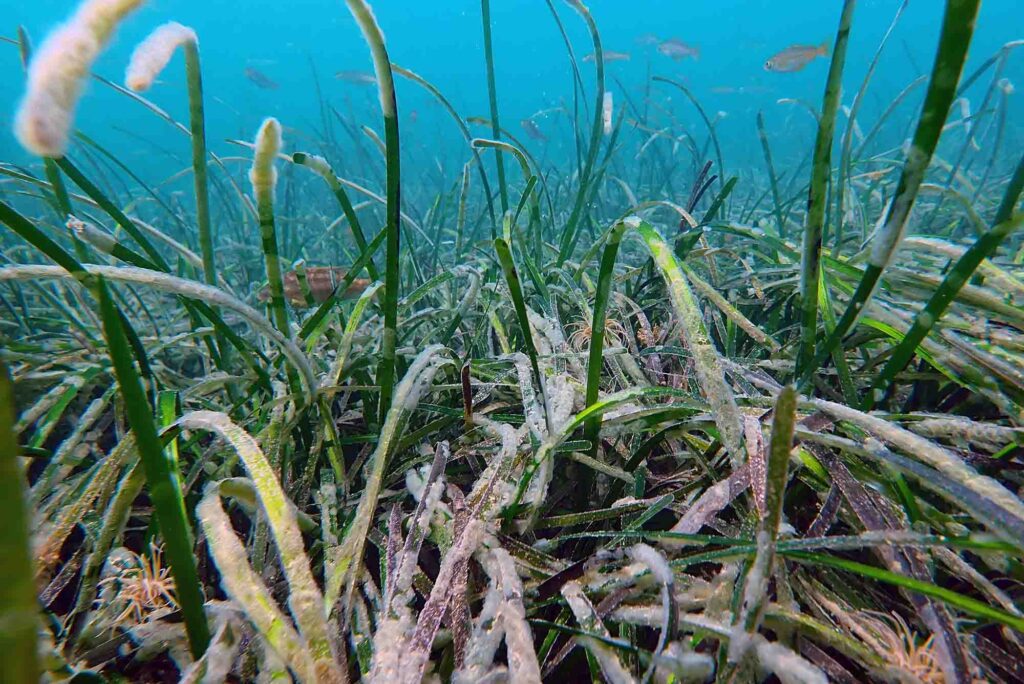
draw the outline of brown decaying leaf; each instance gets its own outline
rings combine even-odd
[[[456,565],[445,617],[445,622],[452,633],[455,668],[461,668],[464,664],[467,645],[470,637],[471,623],[470,607],[468,600],[468,578],[469,564],[468,559]],[[454,518],[454,537],[459,538],[463,533],[471,517],[462,491],[454,485],[449,485],[448,492],[451,501]]]
[[[306,267],[305,272],[306,283],[314,304],[322,304],[331,296],[347,275],[347,269],[336,267]],[[299,280],[297,272],[293,270],[283,274],[283,286],[285,299],[293,306],[297,308],[305,308],[307,304]],[[370,284],[369,279],[354,279],[347,289],[341,294],[341,298],[351,298],[358,297]],[[264,302],[270,300],[270,291],[268,286],[261,289],[258,295],[259,301]]]

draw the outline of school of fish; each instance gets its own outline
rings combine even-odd
[[[828,57],[829,47],[827,42],[820,45],[792,45],[771,56],[764,64],[765,71],[780,73],[791,73],[799,71],[819,57]],[[317,305],[328,299],[345,277],[346,270],[338,267],[311,267],[305,270],[306,285],[312,301]],[[645,34],[636,39],[637,44],[644,47],[654,47],[659,54],[676,62],[689,58],[698,60],[700,56],[700,47],[688,44],[677,38],[662,40],[652,34]],[[286,299],[295,307],[305,307],[307,303],[297,273],[291,270],[284,277],[284,291]],[[335,73],[335,79],[361,85],[376,85],[376,79],[372,74],[358,71],[343,70]],[[258,87],[265,89],[278,89],[278,84],[254,67],[247,67],[243,74]],[[534,140],[547,141],[547,137],[531,116],[519,122],[528,137]],[[369,284],[369,280],[355,279],[342,295],[346,298],[358,296]],[[630,53],[607,50],[602,53],[604,63],[630,61]],[[758,92],[763,90],[725,87],[719,87],[712,90],[719,93]],[[270,299],[269,287],[263,287],[258,294],[258,299],[263,303]],[[605,129],[610,128],[610,99],[606,99]],[[596,56],[592,53],[583,57],[583,62],[595,62]]]

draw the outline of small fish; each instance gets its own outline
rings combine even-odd
[[[660,43],[660,39],[656,35],[649,33],[640,36],[635,40],[636,44],[643,46],[651,46],[656,45]]]
[[[785,73],[795,72],[802,69],[819,56],[827,57],[829,53],[829,44],[825,42],[818,46],[802,45],[794,45],[781,51],[766,61],[763,68],[767,71]]]
[[[258,70],[252,67],[246,67],[244,71],[244,75],[259,88],[275,90],[279,87],[277,83]]]
[[[629,53],[619,52],[607,50],[602,53],[604,63],[609,63],[621,61],[628,61],[632,58]],[[583,57],[583,62],[588,63],[593,63],[596,59],[594,52]]]
[[[882,169],[863,173],[850,177],[850,181],[857,180],[862,180],[873,181],[880,180],[893,171],[896,167],[887,167]]]
[[[546,141],[547,137],[531,119],[523,119],[520,123],[522,127],[531,139],[541,141]]]
[[[689,45],[676,38],[671,38],[660,43],[657,49],[659,53],[676,61],[679,61],[687,57],[691,57],[696,60],[700,58],[700,51],[698,47]]]
[[[347,273],[347,269],[334,267],[306,267],[305,272],[306,283],[312,299],[315,304],[322,304],[332,295],[337,287],[341,284]],[[286,273],[283,278],[284,295],[292,306],[298,308],[303,308],[307,306],[297,274],[294,270]],[[359,296],[370,284],[369,279],[355,279],[341,296],[345,298],[353,298]],[[270,291],[269,286],[264,286],[257,295],[257,299],[262,302],[270,301]]]
[[[774,92],[772,88],[761,86],[716,86],[711,89],[712,92],[718,94],[736,94],[740,95],[753,94],[762,94]]]
[[[376,85],[377,81],[374,75],[363,71],[347,70],[336,71],[334,76],[336,79],[356,84],[369,85]]]

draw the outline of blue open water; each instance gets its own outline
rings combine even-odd
[[[829,61],[818,59],[797,73],[767,73],[765,59],[788,45],[832,43],[842,2],[835,0],[593,0],[589,3],[607,50],[630,53],[630,60],[608,64],[608,88],[621,106],[627,96],[641,108],[649,73],[685,81],[711,115],[726,117],[717,124],[727,165],[734,171],[762,164],[754,126],[756,111],[763,110],[779,167],[800,163],[814,134],[813,119],[798,105],[778,103],[782,98],[801,99],[819,108]],[[250,139],[263,116],[278,116],[294,143],[321,125],[317,77],[324,102],[353,120],[380,128],[374,88],[333,78],[339,70],[371,71],[368,49],[341,0],[292,0],[288,2],[209,0],[155,0],[126,20],[94,72],[119,82],[133,46],[158,24],[173,19],[193,27],[201,39],[210,150],[225,157],[241,152],[225,139]],[[373,4],[394,61],[423,75],[444,92],[464,117],[488,115],[480,5],[472,0],[429,2],[379,0]],[[572,105],[572,72],[565,47],[546,0],[492,0],[494,48],[502,124],[519,135],[519,121],[541,110]],[[143,178],[154,183],[181,169],[188,142],[142,107],[94,81],[80,104],[78,128],[121,156]],[[936,45],[944,3],[939,0],[911,0],[873,78],[859,121],[867,129],[892,98],[917,76],[929,72]],[[467,159],[464,144],[446,114],[420,88],[398,79],[404,155],[410,169],[439,163],[452,173]],[[842,103],[849,105],[900,2],[896,0],[862,0],[856,9]],[[985,0],[967,68],[969,73],[1008,41],[1024,39],[1024,17],[1020,0]],[[36,43],[74,8],[66,0],[0,0],[0,34],[13,38],[22,24]],[[24,82],[16,46],[0,42],[0,159],[29,162],[11,134],[11,119]],[[179,55],[147,96],[178,119],[187,121],[182,60]],[[545,163],[569,163],[571,139],[566,117],[548,115],[534,119],[550,143],[543,146]],[[649,106],[664,107],[685,126],[701,127],[695,109],[671,86],[652,85]],[[679,39],[700,49],[700,59],[675,62],[636,41],[646,34]],[[880,140],[896,146],[903,140],[925,90],[921,87],[880,134]],[[583,21],[561,0],[553,0],[580,59],[592,49]],[[1004,150],[1022,147],[1023,93],[1012,95]],[[1015,85],[1024,85],[1024,49],[1009,56],[1002,75]],[[245,76],[246,68],[258,70],[280,87],[263,90]],[[976,107],[989,83],[989,73],[966,95]],[[593,64],[581,64],[585,81],[592,88]]]

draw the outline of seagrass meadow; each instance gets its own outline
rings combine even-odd
[[[629,23],[617,8],[566,0],[527,2],[548,30],[562,90],[524,119],[522,83],[501,76],[526,54],[515,31],[494,18],[508,2],[465,2],[478,70],[453,93],[428,63],[398,62],[393,51],[410,30],[389,30],[402,11],[345,0],[306,21],[346,29],[365,69],[316,80],[333,67],[312,54],[303,67],[315,83],[296,97],[272,62],[249,62],[242,83],[259,97],[240,104],[210,86],[224,59],[217,32],[136,0],[86,0],[49,18],[50,35],[0,24],[0,67],[16,86],[0,161],[0,682],[785,682],[1024,682],[1024,122],[1013,98],[1024,39],[991,46],[979,0],[934,0],[934,16],[905,39],[910,2],[835,2],[822,38],[786,41],[754,59],[755,85],[709,87],[684,75],[702,51],[682,40],[641,36],[633,60],[605,38]],[[148,36],[109,72],[116,36],[142,22]],[[920,61],[896,75],[887,59],[899,50]],[[723,96],[755,98],[747,109],[719,110]],[[272,99],[279,86],[302,115]],[[882,30],[859,33],[866,16]]]

